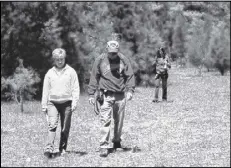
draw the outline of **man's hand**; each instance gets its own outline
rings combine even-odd
[[[127,102],[128,101],[132,99],[133,95],[131,92],[127,92],[126,97]]]
[[[42,108],[42,111],[46,117],[47,122],[49,122],[49,118],[47,112],[48,112],[47,108]]]
[[[95,98],[94,97],[90,97],[89,99],[89,103],[92,105],[94,105],[95,101]]]
[[[72,101],[71,110],[72,111],[74,111],[75,110],[77,106],[75,102],[74,104]]]
[[[47,114],[47,108],[42,108],[42,112],[45,114]]]
[[[171,64],[169,63],[167,63],[168,68],[170,69],[171,68]]]

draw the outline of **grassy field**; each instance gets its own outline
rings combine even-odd
[[[93,106],[88,105],[88,96],[82,95],[78,104],[78,108],[73,114],[67,155],[47,160],[43,155],[43,150],[47,133],[47,125],[45,117],[41,112],[40,102],[27,102],[25,105],[25,112],[20,114],[20,107],[15,104],[9,103],[2,103],[1,108],[1,166],[13,167],[18,166],[39,166],[46,167],[54,166],[83,167],[81,166],[92,167],[98,166],[101,167],[127,166],[142,167],[146,166],[157,167],[177,167],[181,166],[192,167],[196,166],[205,167],[230,167],[230,75],[220,76],[218,72],[213,72],[205,73],[201,76],[196,76],[194,69],[177,69],[173,67],[169,75],[168,98],[174,102],[153,104],[152,101],[154,93],[154,88],[137,88],[132,101],[128,102],[126,112],[122,138],[122,144],[132,149],[136,146],[141,150],[137,152],[133,152],[133,150],[119,151],[115,153],[111,153],[107,158],[100,158],[97,150],[99,146],[99,120],[93,111]],[[55,143],[57,148],[60,136],[58,132]]]

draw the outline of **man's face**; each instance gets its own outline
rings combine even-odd
[[[60,69],[64,67],[65,63],[65,57],[64,56],[60,57],[62,56],[54,58],[54,62],[56,67]]]
[[[109,52],[109,57],[110,59],[114,59],[118,56],[117,53],[118,52]]]

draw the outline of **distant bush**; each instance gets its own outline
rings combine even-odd
[[[226,71],[230,69],[230,25],[228,25],[223,21],[218,21],[217,24],[212,23],[211,18],[207,16],[205,20],[204,21],[200,20],[196,20],[192,27],[192,33],[190,38],[189,38],[187,50],[188,52],[188,59],[191,64],[199,69],[199,73],[201,73],[201,68],[206,67],[208,71],[215,68],[222,74],[223,76]]]
[[[209,43],[208,50],[207,55],[208,53],[207,59],[208,57],[207,62],[209,62],[213,67],[217,68],[219,72],[220,72],[223,76],[226,71],[230,70],[230,25],[228,29],[228,27],[226,27],[225,23],[221,22],[218,25],[214,26],[212,31],[211,34],[211,38]]]

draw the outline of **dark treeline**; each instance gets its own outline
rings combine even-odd
[[[44,75],[52,65],[51,58],[51,53],[55,48],[60,47],[64,48],[67,52],[68,58],[68,63],[77,71],[82,92],[84,92],[89,80],[89,74],[92,66],[93,60],[105,50],[106,41],[117,37],[120,42],[121,50],[131,61],[135,72],[137,85],[148,84],[153,85],[153,75],[151,65],[157,50],[160,46],[164,46],[171,57],[172,61],[176,61],[176,64],[183,67],[189,63],[201,70],[201,67],[206,67],[208,71],[215,68],[219,70],[222,76],[230,67],[230,2],[1,2],[1,97],[4,98],[14,95],[22,88],[29,93],[35,95],[34,98],[40,99]],[[18,82],[23,79],[25,82]]]

